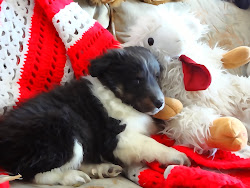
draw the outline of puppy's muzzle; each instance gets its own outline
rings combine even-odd
[[[164,108],[165,104],[164,98],[162,99],[157,99],[152,101],[154,105],[156,108],[155,108],[150,112],[146,113],[149,115],[154,115],[160,111]]]
[[[164,103],[164,100],[160,99],[156,99],[158,100],[153,101],[153,103],[156,108],[160,109]]]

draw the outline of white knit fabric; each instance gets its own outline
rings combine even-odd
[[[68,56],[67,55],[66,63],[64,69],[64,73],[63,77],[61,81],[62,86],[63,85],[68,82],[72,80],[74,77],[74,71],[72,67],[72,65]]]
[[[60,36],[65,45],[66,49],[70,48],[73,45],[82,37],[82,34],[86,32],[89,28],[93,26],[96,21],[90,17],[87,13],[80,8],[77,3],[72,2],[63,9],[58,12],[53,18],[52,21]],[[71,21],[74,20],[74,22]]]
[[[33,1],[13,0],[9,0],[7,1],[3,1],[1,5],[0,18],[0,25],[1,23],[0,32],[0,94],[0,114],[3,114],[6,110],[14,105],[17,100],[19,94],[17,81],[19,80],[21,73],[20,69],[22,68],[25,60],[25,55],[28,49],[28,45],[27,45],[30,35],[30,31],[31,21],[33,13],[34,3]]]

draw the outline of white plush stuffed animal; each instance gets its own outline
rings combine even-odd
[[[247,142],[248,137],[245,130],[241,131],[238,126],[244,124],[250,136],[250,78],[237,76],[229,73],[227,69],[224,68],[222,60],[226,52],[222,48],[215,47],[212,49],[206,44],[199,42],[199,40],[208,27],[202,25],[194,15],[186,11],[170,10],[163,9],[163,12],[159,7],[159,12],[151,16],[138,18],[137,24],[133,26],[128,34],[130,37],[124,46],[137,45],[143,46],[147,48],[157,56],[163,68],[161,80],[160,80],[163,92],[166,96],[178,99],[182,102],[184,107],[182,112],[167,122],[167,125],[164,131],[168,136],[175,139],[177,144],[187,145],[203,152],[217,148],[233,151],[239,150],[247,144],[239,145],[240,142]],[[243,55],[247,55],[245,63],[250,60],[249,51]],[[185,55],[181,59],[177,58],[181,55]],[[216,131],[211,128],[216,126]],[[185,61],[191,62],[192,66]],[[230,148],[232,145],[234,149]]]

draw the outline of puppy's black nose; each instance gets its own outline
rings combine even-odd
[[[155,107],[159,108],[163,105],[164,101],[162,100],[155,100],[154,103]]]

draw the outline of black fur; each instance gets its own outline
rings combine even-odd
[[[77,81],[73,81],[65,86],[60,86],[49,92],[41,94],[34,98],[26,102],[16,109],[9,112],[0,122],[0,167],[14,174],[20,173],[25,180],[30,180],[38,173],[48,171],[54,168],[60,167],[70,160],[73,155],[73,147],[75,138],[82,144],[84,152],[84,161],[93,163],[97,163],[101,162],[101,156],[110,161],[113,157],[112,153],[117,144],[117,135],[125,129],[125,125],[120,125],[120,121],[109,117],[106,110],[97,98],[93,94],[90,88],[92,84],[87,80],[83,78]],[[139,111],[148,111],[153,109],[152,104],[147,99],[147,104],[141,100],[149,96],[153,100],[157,99],[157,92],[152,91],[152,88],[160,88],[153,78],[159,73],[159,64],[147,50],[140,47],[130,47],[123,50],[112,50],[105,55],[91,62],[90,72],[92,76],[97,76],[99,80],[125,102],[136,107]],[[146,64],[154,74],[150,75],[145,69]],[[122,87],[123,93],[118,93],[117,86]],[[143,104],[137,104],[136,100]]]
[[[25,179],[29,179],[39,172],[44,172],[61,166],[71,159],[73,152],[74,139],[76,138],[83,146],[84,150],[84,161],[100,163],[100,156],[104,154],[106,150],[112,151],[116,146],[116,135],[120,133],[124,128],[124,126],[117,126],[121,122],[110,119],[101,103],[91,93],[89,87],[90,83],[84,79],[78,81],[74,81],[65,87],[60,87],[48,93],[43,94],[25,103],[17,109],[9,113],[0,124],[0,147],[1,151],[0,160],[0,166],[6,170],[14,174],[21,173]],[[104,147],[106,142],[114,143],[112,145]]]
[[[250,5],[250,0],[234,0],[233,3],[234,1],[235,5],[237,5],[239,8],[244,9],[248,9]]]

